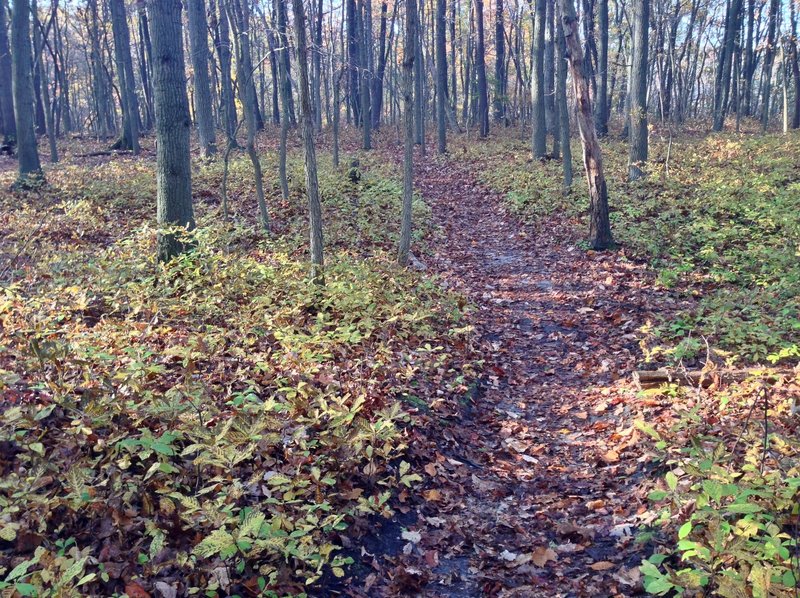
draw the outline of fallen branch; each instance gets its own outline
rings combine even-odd
[[[669,383],[681,385],[699,386],[705,388],[723,383],[740,382],[754,377],[772,384],[785,376],[791,376],[795,374],[794,370],[790,369],[745,368],[746,369],[696,370],[687,370],[683,371],[663,369],[648,371],[637,371],[633,373],[633,380],[643,387],[650,387]]]

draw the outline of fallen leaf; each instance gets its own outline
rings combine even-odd
[[[535,549],[532,554],[532,560],[535,565],[543,568],[548,561],[556,561],[558,557],[557,553],[551,548],[542,546]]]
[[[603,571],[617,567],[615,564],[609,561],[598,561],[589,566],[593,571]]]

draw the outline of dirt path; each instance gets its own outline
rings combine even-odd
[[[471,315],[488,376],[465,418],[446,429],[433,455],[434,484],[414,529],[421,535],[394,572],[409,592],[429,596],[607,596],[636,594],[637,567],[646,548],[634,543],[632,523],[644,500],[635,486],[644,474],[636,448],[639,433],[633,425],[638,412],[629,380],[640,354],[635,333],[658,303],[644,268],[625,259],[624,253],[597,254],[576,249],[573,226],[556,218],[531,230],[506,211],[500,197],[478,186],[470,165],[453,158],[444,161],[432,156],[416,166],[415,185],[430,205],[443,232],[435,258],[425,263],[478,308]]]

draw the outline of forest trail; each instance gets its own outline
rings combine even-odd
[[[435,482],[444,494],[437,505],[423,505],[417,528],[422,537],[415,553],[426,596],[594,596],[627,595],[636,585],[643,548],[633,543],[633,517],[646,500],[634,487],[643,472],[632,449],[640,436],[633,423],[638,415],[629,379],[640,352],[634,332],[646,322],[657,301],[645,268],[626,260],[621,253],[593,253],[576,248],[572,226],[562,216],[527,227],[505,209],[500,195],[488,192],[476,180],[474,166],[455,157],[417,160],[414,186],[431,207],[442,233],[431,268],[477,308],[468,317],[476,329],[477,352],[487,361],[479,395],[460,421],[447,429],[438,446]],[[411,567],[413,555],[404,557]]]

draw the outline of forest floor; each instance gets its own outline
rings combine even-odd
[[[412,575],[399,574],[401,582],[426,588],[431,596],[539,596],[624,594],[641,584],[637,567],[649,548],[633,543],[637,515],[645,509],[646,495],[638,485],[649,466],[638,447],[640,434],[633,423],[644,416],[630,377],[640,358],[636,330],[658,313],[663,315],[671,309],[645,265],[627,259],[624,252],[600,253],[577,250],[574,223],[558,214],[530,226],[510,212],[501,195],[478,182],[474,164],[455,153],[452,157],[429,157],[415,164],[415,188],[431,207],[439,232],[433,257],[422,262],[477,307],[470,315],[486,374],[463,419],[446,428],[431,456],[429,501],[414,528],[420,539],[402,562]]]
[[[455,137],[447,156],[415,156],[414,267],[401,270],[395,260],[400,204],[402,147],[390,128],[376,137],[376,151],[360,152],[355,134],[344,136],[343,167],[334,168],[322,140],[319,173],[325,219],[326,285],[323,295],[307,278],[307,229],[301,155],[295,146],[289,154],[290,198],[281,199],[273,135],[259,140],[274,234],[266,237],[257,225],[250,163],[241,155],[230,162],[230,222],[221,220],[221,161],[194,162],[195,250],[166,265],[154,264],[154,154],[87,156],[96,146],[65,147],[63,162],[46,167],[47,186],[0,196],[0,589],[21,595],[165,596],[402,596],[620,596],[714,591],[731,596],[792,596],[798,567],[796,502],[800,493],[798,424],[789,407],[800,392],[795,375],[800,306],[800,136],[692,136],[652,145],[653,172],[643,182],[627,184],[621,143],[605,142],[616,250],[600,253],[585,249],[586,193],[578,161],[571,195],[561,194],[560,161],[531,162],[525,140],[510,134],[479,142]],[[706,370],[712,388],[673,384],[641,389],[632,373],[665,366]],[[717,370],[776,362],[780,373],[759,374],[725,385]],[[9,188],[15,163],[1,159],[0,186]]]

